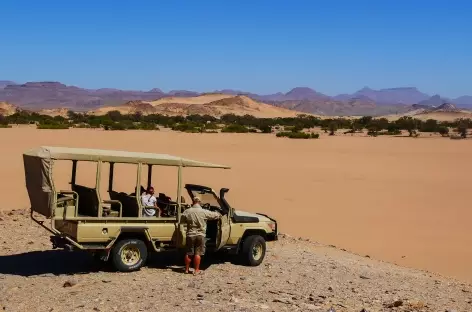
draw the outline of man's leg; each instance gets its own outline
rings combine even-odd
[[[203,256],[205,252],[205,240],[203,236],[197,236],[195,240],[195,247],[194,266],[194,270],[195,268],[194,274],[198,274],[200,271],[199,269],[201,261],[201,256]]]
[[[187,237],[186,240],[186,244],[187,248],[185,258],[185,273],[189,273],[189,269],[191,262],[192,261],[191,256],[194,256],[195,252],[194,243],[194,239],[191,237]]]
[[[185,273],[189,273],[189,268],[192,260],[188,254],[186,254],[185,257]]]

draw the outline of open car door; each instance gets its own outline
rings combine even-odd
[[[207,187],[198,185],[186,184],[185,187],[187,189],[188,193],[192,200],[196,196],[201,197],[205,202],[210,204],[210,207],[216,207],[222,215],[218,221],[218,225],[216,241],[215,249],[218,250],[225,246],[228,240],[229,240],[231,227],[230,228],[231,213],[231,209],[224,199],[216,195],[212,189]],[[229,189],[222,189],[219,193],[223,196]],[[183,229],[185,225],[179,224],[179,230]]]
[[[222,188],[220,191],[220,196],[219,200],[223,214],[219,221],[218,228],[218,233],[216,245],[216,249],[218,250],[225,246],[230,237],[231,227],[231,217],[232,210],[230,206],[225,199],[225,194],[230,190],[226,188]]]
[[[222,248],[227,242],[229,238],[230,234],[230,218],[229,213],[225,213],[227,214],[222,215],[218,222],[218,232],[216,244],[216,250],[218,250]]]

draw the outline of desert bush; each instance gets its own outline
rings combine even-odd
[[[433,119],[429,119],[425,121],[427,122],[421,123],[421,124],[419,128],[421,132],[438,132],[439,127],[437,121]]]
[[[117,122],[115,123],[107,124],[103,126],[104,130],[121,131],[126,130],[126,126],[124,124]]]
[[[465,138],[460,135],[452,135],[451,134],[450,139],[457,140],[461,140]]]
[[[92,128],[91,125],[90,125],[86,123],[77,123],[79,124],[74,124],[73,127],[76,128]]]
[[[143,130],[160,130],[157,126],[156,124],[148,122],[140,122],[138,126],[137,125],[138,129]]]
[[[335,135],[335,131],[336,132],[338,127],[336,123],[337,122],[332,121],[331,123],[330,121],[329,128],[329,132],[330,130],[329,135],[331,136]]]
[[[466,138],[467,136],[468,124],[465,122],[460,122],[457,127],[456,132],[460,133],[459,134],[462,138]]]
[[[7,124],[0,124],[0,128],[12,128],[12,126]]]
[[[230,133],[248,133],[249,131],[249,129],[245,126],[244,126],[237,124],[231,124],[229,125],[228,125],[221,130],[221,132]]]
[[[209,122],[205,124],[204,127],[205,129],[210,130],[215,130],[219,129],[218,125],[217,124],[212,122]]]
[[[311,139],[309,138],[315,139],[319,138],[319,134],[317,133],[305,133],[301,132],[283,131],[285,132],[280,132],[275,135],[278,137],[286,137],[292,139]]]
[[[272,133],[272,127],[269,125],[263,125],[259,127],[259,130],[263,133]]]
[[[449,128],[447,127],[446,127],[443,126],[439,127],[438,131],[441,136],[446,137],[449,135]]]
[[[69,125],[67,124],[51,123],[41,124],[41,123],[37,125],[37,129],[69,129]]]
[[[172,126],[171,129],[174,131],[178,131],[190,133],[198,133],[203,132],[204,126],[204,125],[198,123],[192,122],[184,122]]]

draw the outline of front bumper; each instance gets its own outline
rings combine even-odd
[[[269,241],[274,241],[278,240],[278,224],[276,220],[272,218],[265,214],[259,213],[257,213],[257,214],[265,217],[271,220],[275,224],[275,228],[273,232],[266,234],[266,240]]]

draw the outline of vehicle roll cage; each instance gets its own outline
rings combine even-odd
[[[177,220],[180,220],[182,200],[182,170],[187,167],[231,169],[229,166],[215,164],[193,160],[165,154],[144,153],[110,150],[42,146],[23,153],[26,184],[31,205],[31,215],[33,219],[43,226],[43,221],[36,220],[33,216],[33,212],[39,213],[47,218],[52,218],[57,205],[65,201],[64,197],[58,198],[58,194],[67,195],[75,195],[75,214],[73,219],[82,220],[123,220],[128,218],[122,218],[123,206],[121,202],[113,199],[102,201],[99,195],[101,171],[103,163],[109,163],[110,169],[108,183],[108,192],[113,191],[114,170],[117,163],[134,164],[138,167],[136,179],[136,199],[140,198],[141,192],[141,175],[143,166],[148,166],[147,181],[147,187],[151,186],[152,170],[154,165],[178,167],[178,185],[176,202],[169,202],[176,207]],[[98,212],[96,217],[83,216],[79,217],[77,213],[78,208],[79,194],[73,190],[76,185],[77,165],[79,161],[93,162],[97,163],[95,188],[88,188],[89,193],[95,191],[98,199]],[[56,190],[52,176],[53,163],[58,160],[67,160],[72,161],[72,173],[71,180],[72,190]],[[103,217],[103,204],[113,204],[119,206],[119,217]],[[141,202],[137,200],[139,208],[138,218],[142,216]],[[164,222],[170,218],[157,218]]]

